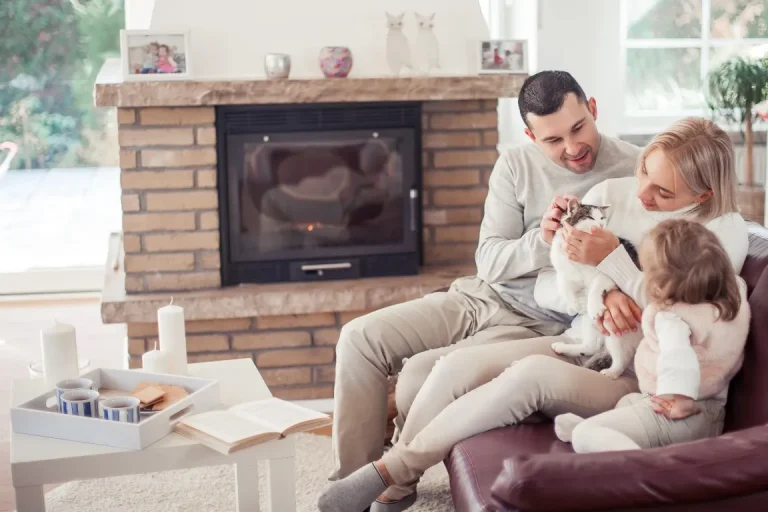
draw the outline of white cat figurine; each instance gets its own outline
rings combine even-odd
[[[439,56],[439,49],[438,42],[433,30],[434,24],[435,12],[429,16],[425,16],[415,13],[418,26],[418,38],[417,45],[420,56],[420,67],[427,73],[433,69],[440,69]]]
[[[403,31],[404,20],[405,12],[397,16],[386,13],[388,24],[388,29],[386,45],[387,57],[387,61],[391,71],[394,75],[398,76],[403,68],[412,68],[411,59],[411,52],[409,42]]]
[[[601,369],[601,373],[615,379],[622,375],[631,363],[640,338],[636,333],[619,337],[614,336],[604,337],[596,325],[596,321],[606,310],[603,300],[606,293],[616,288],[616,284],[607,276],[595,267],[572,261],[563,249],[564,239],[560,228],[553,239],[550,256],[552,264],[556,272],[558,291],[566,300],[569,315],[587,315],[582,319],[580,340],[576,343],[554,342],[551,348],[558,354],[570,357],[593,356],[605,350],[611,358],[610,368]],[[575,200],[570,200],[561,222],[570,224],[577,230],[588,232],[593,226],[604,228],[606,224],[605,210],[609,207],[582,204]],[[630,243],[620,239],[630,253],[636,253]]]

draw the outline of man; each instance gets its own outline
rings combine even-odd
[[[401,428],[412,402],[437,360],[458,348],[561,334],[571,318],[539,307],[532,296],[538,271],[549,264],[550,245],[567,200],[563,194],[583,195],[602,180],[632,175],[640,148],[600,134],[596,128],[597,106],[568,72],[544,71],[528,78],[519,93],[519,110],[527,127],[525,133],[534,142],[508,151],[499,158],[491,175],[476,257],[477,276],[458,279],[447,292],[434,293],[407,303],[395,305],[353,320],[343,327],[337,347],[333,444],[336,468],[331,480],[342,478],[382,456],[386,425],[388,376],[399,373],[396,396],[398,410],[397,427]]]

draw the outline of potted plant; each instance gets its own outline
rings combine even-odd
[[[768,59],[759,61],[736,57],[725,62],[711,73],[708,78],[708,86],[707,102],[715,120],[719,118],[731,123],[736,123],[740,126],[745,143],[745,159],[744,180],[739,189],[739,205],[745,218],[763,224],[765,203],[765,187],[755,185],[753,158],[754,136],[754,123],[760,120],[756,110],[757,105],[768,99]]]

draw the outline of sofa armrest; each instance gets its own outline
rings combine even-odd
[[[503,469],[492,487],[492,495],[500,510],[542,511],[547,510],[592,510],[688,503],[716,500],[758,492],[768,488],[768,424],[710,439],[646,450],[589,454],[546,454],[513,457],[505,461]]]

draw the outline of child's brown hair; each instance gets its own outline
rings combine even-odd
[[[660,223],[645,236],[640,251],[640,262],[645,275],[646,292],[650,301],[668,305],[680,302],[690,304],[710,303],[717,308],[723,321],[731,321],[737,316],[741,303],[741,297],[735,273],[729,257],[714,233],[698,222],[683,220],[668,220]]]

